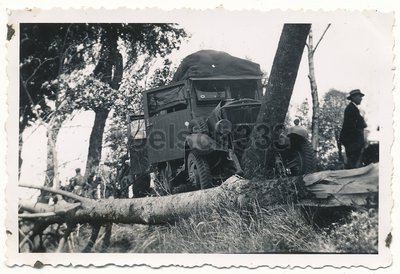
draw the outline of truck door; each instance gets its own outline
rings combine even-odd
[[[145,93],[146,128],[147,136],[147,144],[149,160],[151,164],[184,158],[184,147],[185,137],[189,133],[184,123],[191,120],[191,112],[188,103],[186,86],[183,82]]]

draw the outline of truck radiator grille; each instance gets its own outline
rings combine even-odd
[[[239,124],[248,123],[252,124],[255,123],[259,112],[260,106],[242,106],[238,107],[226,108],[224,110],[224,118],[228,119],[233,125]]]

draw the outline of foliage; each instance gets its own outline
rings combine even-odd
[[[178,49],[180,44],[187,36],[186,32],[175,24],[70,24],[56,23],[46,24],[36,23],[32,24],[24,23],[21,27],[20,60],[21,81],[27,83],[29,94],[21,87],[20,96],[21,117],[34,120],[33,113],[28,114],[29,110],[37,104],[44,109],[46,104],[45,99],[55,100],[55,91],[41,84],[55,79],[61,74],[85,67],[89,62],[95,65],[98,60],[100,47],[113,36],[125,45],[127,59],[125,63],[127,67],[135,64],[140,55],[147,54],[153,57],[163,57],[170,53],[172,49]],[[31,96],[32,102],[27,98]]]
[[[83,82],[80,78],[89,76],[87,71],[101,70],[98,65],[101,54],[104,50],[104,44],[116,43],[123,44],[126,58],[126,69],[134,66],[143,54],[152,58],[163,57],[168,54],[174,49],[178,49],[180,44],[187,36],[186,32],[175,24],[39,24],[34,24],[21,24],[20,73],[21,77],[20,102],[20,131],[22,132],[26,125],[37,119],[37,114],[42,115],[45,119],[54,108],[51,102],[56,100],[63,88],[62,83],[80,80],[75,92],[68,102],[73,104],[68,110],[75,107],[87,109],[93,107],[99,107],[103,101],[107,109],[113,100],[113,96],[104,101],[96,99],[94,103],[90,101],[95,97],[73,101],[80,96],[81,87],[89,86],[93,89],[100,85],[93,78]],[[96,77],[103,82],[105,78]],[[103,66],[107,66],[108,62],[104,62]],[[65,98],[61,94],[61,101]],[[104,90],[108,90],[103,85]]]
[[[297,117],[300,121],[300,126],[304,127],[305,128],[309,131],[311,131],[311,123],[309,115],[310,105],[307,99],[307,97],[298,107],[296,111],[296,119]]]
[[[345,253],[378,253],[378,212],[374,209],[369,210],[357,211],[352,211],[350,215],[345,220],[345,224],[334,223],[329,230],[323,234],[328,236],[330,242],[335,245],[338,252]]]
[[[330,170],[342,169],[343,164],[339,156],[339,149],[338,145],[340,132],[343,120],[344,110],[348,102],[346,98],[346,93],[331,88],[324,96],[322,100],[322,105],[319,111],[319,138],[317,155],[318,161],[318,170]],[[297,107],[296,114],[296,118],[300,118],[300,124],[309,131],[311,130],[311,122],[309,116],[309,111],[310,107],[307,99]]]
[[[57,74],[45,74],[44,65],[40,66],[40,71],[36,71],[34,79],[28,77],[28,64],[32,65],[29,70],[34,70],[33,61],[40,58],[36,51],[32,52],[25,50],[21,60],[22,74],[27,76],[21,78],[28,78],[35,92],[31,94],[41,97],[41,93],[36,93],[37,89],[43,93],[53,95],[47,100],[54,100],[57,94],[63,99],[68,99],[69,109],[91,109],[104,108],[109,109],[113,106],[117,99],[121,100],[126,95],[112,89],[107,81],[104,81],[104,77],[98,77],[95,72],[99,70],[99,63],[104,43],[111,43],[110,32],[119,43],[118,51],[124,52],[126,58],[124,71],[129,71],[130,77],[134,73],[136,79],[144,76],[143,63],[147,66],[150,61],[157,57],[164,57],[173,50],[178,48],[183,39],[187,36],[184,30],[172,24],[78,24],[72,27],[77,33],[68,33],[68,40],[62,40],[58,35],[54,38],[46,36],[37,38],[44,49],[54,47],[59,48],[62,41],[67,45],[70,52],[64,53],[65,60],[61,63],[65,69],[61,71],[52,66],[52,71],[57,70]],[[50,28],[61,31],[67,28],[65,24],[40,25],[26,26],[44,32]],[[72,59],[75,55],[79,55],[79,60]],[[48,102],[44,98],[39,98],[43,103]],[[45,56],[41,58],[47,61],[50,57]],[[83,35],[85,43],[79,40]],[[86,44],[89,39],[91,44]],[[47,52],[45,49],[39,52]],[[80,54],[74,54],[76,50]],[[133,78],[125,78],[125,81]]]
[[[82,60],[86,57],[85,50],[93,47],[96,42],[96,37],[100,34],[94,25],[84,24],[58,24],[36,23],[32,24],[24,23],[20,25],[20,101],[20,133],[28,125],[37,119],[39,114],[44,121],[51,110],[55,110],[50,102],[57,100],[57,89],[49,89],[44,83],[56,79],[61,73],[67,73],[72,70],[81,68],[85,64]]]
[[[320,161],[320,168],[325,170],[328,169],[337,169],[342,167],[342,163],[339,158],[338,151],[338,144],[340,132],[343,121],[344,110],[348,102],[346,99],[346,93],[333,89],[332,89],[324,95],[322,105],[320,109],[319,135],[319,139],[318,157]]]

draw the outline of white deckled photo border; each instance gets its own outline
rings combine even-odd
[[[245,267],[252,268],[264,266],[288,268],[309,266],[316,268],[327,266],[342,267],[362,266],[371,269],[375,269],[389,266],[392,262],[391,250],[386,244],[386,240],[392,229],[391,211],[393,204],[393,196],[391,188],[395,153],[391,151],[394,140],[394,113],[395,103],[393,77],[393,52],[385,52],[381,66],[387,70],[377,72],[381,86],[375,102],[379,111],[375,118],[379,121],[380,130],[379,197],[379,229],[378,254],[209,254],[153,253],[149,254],[139,253],[130,254],[122,253],[71,253],[67,254],[49,253],[18,253],[18,205],[19,189],[17,184],[11,182],[18,182],[18,158],[19,50],[19,23],[26,23],[129,23],[162,22],[184,24],[193,18],[201,16],[205,21],[209,13],[211,18],[218,16],[228,21],[242,16],[246,18],[263,15],[272,18],[276,24],[303,22],[323,25],[329,23],[351,24],[355,23],[373,28],[372,33],[379,38],[381,29],[386,31],[383,37],[394,44],[393,34],[391,29],[394,23],[394,14],[389,12],[367,11],[348,11],[344,10],[328,11],[296,11],[292,10],[250,11],[231,11],[221,8],[210,10],[192,10],[188,9],[164,10],[156,8],[140,9],[121,8],[117,9],[62,9],[56,8],[48,10],[41,9],[21,10],[9,10],[8,24],[13,26],[16,34],[7,42],[8,110],[8,118],[6,127],[7,145],[7,169],[8,177],[5,195],[6,205],[6,228],[8,232],[6,249],[7,265],[27,265],[32,266],[39,261],[45,265],[102,266],[110,264],[122,266],[145,265],[153,267],[159,267],[172,265],[190,267],[209,265],[217,267]],[[394,47],[383,44],[382,50]],[[269,64],[268,70],[272,64],[270,59],[263,61]],[[212,28],[212,22],[206,26]]]

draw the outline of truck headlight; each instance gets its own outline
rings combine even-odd
[[[220,134],[223,135],[224,135],[228,134],[232,132],[232,124],[229,120],[223,119],[219,121],[218,121],[215,126],[215,131]]]

